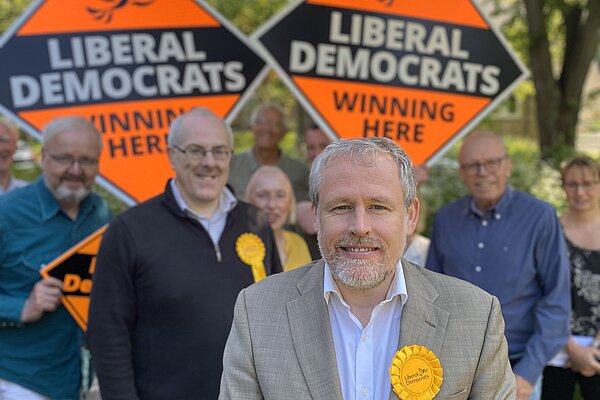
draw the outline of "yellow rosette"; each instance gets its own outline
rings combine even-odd
[[[257,282],[265,278],[266,274],[264,263],[266,252],[265,245],[259,236],[253,233],[245,233],[240,235],[236,241],[236,245],[235,246],[237,255],[243,262],[251,267],[254,281]]]
[[[397,352],[394,357],[390,369],[390,380],[393,390],[398,397],[403,400],[431,400],[439,393],[443,378],[443,372],[440,361],[434,353],[424,346],[414,345],[410,346],[406,346]]]

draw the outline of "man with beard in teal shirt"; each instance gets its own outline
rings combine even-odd
[[[37,182],[0,197],[0,396],[3,400],[78,399],[81,379],[80,348],[83,333],[60,302],[63,286],[62,282],[56,278],[41,279],[39,269],[51,261],[109,221],[111,214],[105,201],[91,192],[97,172],[102,143],[100,135],[91,123],[80,117],[62,117],[51,122],[44,128],[41,165],[43,173]]]

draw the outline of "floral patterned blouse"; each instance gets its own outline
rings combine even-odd
[[[572,334],[582,336],[595,336],[600,327],[600,250],[589,250],[578,247],[572,243],[567,239],[571,269],[572,308],[571,325]]]

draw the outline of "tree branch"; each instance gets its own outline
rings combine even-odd
[[[567,41],[568,46],[565,52],[565,58],[561,77],[563,92],[568,102],[570,102],[574,99],[580,99],[584,83],[588,73],[591,62],[600,43],[600,1],[594,0],[590,0],[588,4],[587,10],[581,10],[573,16],[579,16],[576,21],[569,21],[569,24],[573,24],[572,40]]]
[[[537,117],[540,133],[540,148],[550,147],[554,144],[557,133],[554,128],[558,118],[561,92],[553,73],[549,42],[544,11],[544,0],[524,0],[527,11],[527,22],[529,30],[529,52],[532,71],[532,76],[536,90]]]

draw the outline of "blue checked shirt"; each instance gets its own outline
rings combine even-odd
[[[429,269],[466,280],[497,296],[500,301],[506,326],[505,333],[508,343],[510,360],[519,360],[513,368],[514,372],[532,383],[540,376],[545,365],[566,343],[569,334],[570,296],[570,274],[566,245],[554,207],[529,195],[508,187],[494,209],[484,213],[477,209],[471,196],[464,197],[439,209],[435,217],[428,256],[426,264]]]

